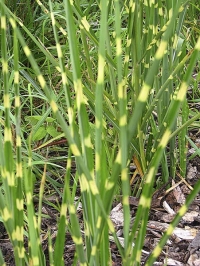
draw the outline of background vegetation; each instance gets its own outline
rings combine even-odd
[[[16,265],[47,265],[40,241],[43,199],[44,195],[58,193],[63,202],[59,205],[46,202],[59,212],[56,241],[53,245],[49,231],[49,258],[51,265],[64,265],[63,254],[65,239],[65,232],[69,232],[76,247],[74,265],[79,261],[80,265],[111,265],[111,257],[109,245],[109,232],[113,236],[124,265],[140,265],[142,250],[153,192],[178,173],[185,178],[187,167],[187,155],[188,129],[199,128],[199,111],[190,105],[199,99],[199,52],[200,48],[199,29],[199,1],[105,1],[38,1],[2,1],[0,3],[1,25],[1,69],[0,138],[1,145],[0,156],[1,183],[0,202],[1,219],[5,226],[13,246]],[[178,214],[145,264],[150,266],[159,255],[167,239],[200,189],[199,181]],[[122,195],[124,222],[123,230],[124,242],[122,247],[109,216],[114,199],[120,194]],[[134,223],[130,226],[129,195],[141,197]],[[82,229],[76,214],[76,205],[74,201],[77,194],[82,205],[84,229]],[[130,166],[134,161],[139,176],[131,179]],[[0,265],[5,262],[0,252]],[[24,236],[28,238],[29,243],[27,248]],[[37,212],[34,203],[38,199]],[[155,175],[161,173],[159,179]],[[64,146],[57,145],[64,142]]]

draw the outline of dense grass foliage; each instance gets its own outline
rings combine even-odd
[[[112,260],[109,245],[109,234],[112,234],[122,259],[123,265],[140,265],[142,251],[153,191],[178,173],[185,178],[187,167],[187,159],[188,128],[199,127],[200,114],[194,109],[189,108],[189,104],[200,97],[198,86],[199,78],[199,67],[198,63],[200,46],[198,13],[200,8],[198,1],[116,1],[86,1],[82,0],[74,1],[19,1],[1,0],[0,4],[1,26],[1,71],[0,134],[0,178],[1,182],[0,201],[0,214],[13,246],[16,265],[47,265],[40,241],[43,197],[46,190],[57,191],[62,199],[61,206],[52,206],[59,210],[58,231],[54,246],[49,236],[49,257],[51,265],[64,265],[63,256],[65,237],[64,232],[69,231],[76,246],[74,265],[79,261],[80,265],[111,265]],[[200,189],[199,181],[146,263],[152,266],[175,227]],[[116,234],[114,226],[109,216],[114,199],[120,192],[122,196],[124,223],[123,229],[124,241],[122,246]],[[133,226],[130,225],[129,195],[140,197],[139,205]],[[83,210],[84,230],[80,226],[74,201],[77,194],[80,198]],[[129,166],[133,160],[140,178],[130,180]],[[38,199],[38,211],[35,213],[34,198]],[[24,236],[28,236],[29,246],[25,249]],[[159,168],[161,175],[160,180],[154,180]],[[65,144],[64,148],[53,144],[61,142]],[[5,262],[0,252],[0,264]],[[193,91],[188,97],[188,88]],[[71,169],[75,163],[75,171]]]

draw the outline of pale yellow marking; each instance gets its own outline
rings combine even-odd
[[[70,147],[72,151],[72,153],[75,154],[73,155],[78,157],[81,156],[81,154],[76,144],[72,144],[71,146],[70,144]]]
[[[21,147],[21,138],[18,134],[16,138],[16,145],[17,147]]]
[[[163,16],[163,11],[161,7],[159,8],[158,9],[159,15],[162,16]]]
[[[90,172],[90,174],[93,180],[95,180],[94,172],[93,168]]]
[[[168,22],[162,27],[161,31],[163,32],[166,31],[167,27],[167,26],[169,23]]]
[[[6,108],[10,108],[10,103],[9,94],[4,94],[4,107]]]
[[[7,179],[8,185],[12,187],[15,186],[15,182],[14,173],[11,173],[7,172]]]
[[[91,190],[93,195],[98,195],[99,193],[98,189],[96,185],[95,181],[91,180],[90,182],[89,180],[89,186]]]
[[[7,209],[9,208],[5,207],[2,212],[2,217],[5,222],[9,220],[11,217],[12,219],[12,215],[11,212]]]
[[[147,6],[148,5],[147,0],[144,0],[144,5]]]
[[[88,99],[84,94],[83,97],[83,101],[82,102],[86,105],[88,105]]]
[[[177,56],[180,57],[182,53],[182,51],[180,51]]]
[[[169,11],[169,21],[170,21],[173,15],[172,7]]]
[[[62,74],[62,81],[64,85],[68,84],[67,77],[66,78],[66,73],[64,72],[62,72],[61,76]]]
[[[69,124],[71,124],[73,121],[73,108],[71,107],[68,108]]]
[[[86,16],[84,16],[81,21],[81,22],[86,30],[87,31],[89,32],[90,28],[90,26],[86,18]]]
[[[127,41],[127,47],[129,47],[131,45],[132,41],[133,40],[129,38]]]
[[[31,52],[28,46],[24,46],[24,48],[23,48],[26,55],[28,58],[31,54]]]
[[[155,55],[155,59],[160,60],[163,56],[167,47],[167,42],[162,40]]]
[[[101,125],[101,121],[97,118],[95,120],[95,125],[96,129],[99,129]]]
[[[129,62],[129,55],[125,55],[124,62],[127,63]]]
[[[16,199],[16,206],[19,211],[22,211],[23,209],[24,203],[23,199]]]
[[[160,144],[159,142],[159,147],[165,148],[169,140],[171,134],[171,130],[168,129],[170,128],[166,129],[166,130],[162,138],[161,139]]]
[[[1,16],[1,29],[6,30],[6,18],[3,14],[3,16]]]
[[[187,207],[184,205],[179,209],[178,213],[180,216],[184,216],[184,215],[187,211]]]
[[[120,148],[116,158],[116,163],[121,164],[121,150]]]
[[[67,204],[63,203],[65,204],[62,204],[60,214],[62,216],[66,216],[67,208]]]
[[[148,97],[149,92],[151,88],[148,84],[144,83],[142,87],[142,89],[138,97],[138,101],[142,102],[146,102]]]
[[[16,166],[16,176],[20,178],[22,177],[22,163],[20,162],[21,163],[17,163]]]
[[[37,223],[36,217],[34,215],[33,219],[34,227],[36,230],[38,228]],[[38,239],[38,244],[40,244],[40,239]]]
[[[113,188],[114,186],[114,182],[110,182],[109,180],[106,180],[105,185],[105,187],[107,191]]]
[[[8,62],[3,60],[2,61],[2,69],[3,73],[8,73]]]
[[[49,245],[48,248],[50,253],[54,252],[53,251],[53,247]]]
[[[123,205],[129,206],[129,197],[127,196],[123,196]]]
[[[52,25],[55,26],[55,20],[53,12],[50,12],[51,19],[52,21]]]
[[[98,84],[102,84],[104,80],[104,69],[105,61],[102,55],[100,54],[99,53],[98,68],[98,78],[97,80]]]
[[[90,190],[89,189],[89,185],[87,180],[84,174],[81,174],[80,180],[81,190],[82,192]]]
[[[148,47],[147,50],[150,50],[155,43],[156,43],[156,39],[152,40],[152,41]]]
[[[138,263],[141,259],[141,255],[142,251],[141,250],[137,250],[136,256],[136,260]]]
[[[14,82],[15,84],[19,84],[19,73],[20,72],[16,71],[14,73]],[[17,97],[18,97],[18,96],[17,95]]]
[[[200,51],[200,37],[199,37],[196,43],[195,48],[196,50]]]
[[[121,38],[117,37],[116,40],[116,56],[121,56],[122,52],[121,42]]]
[[[112,234],[113,232],[114,234],[115,230],[114,226],[112,222],[109,218],[108,218],[107,222],[110,230]]]
[[[96,227],[98,230],[100,228],[102,220],[102,217],[100,216],[98,216]]]
[[[84,233],[85,231],[85,236],[89,236],[90,235],[88,222],[86,220],[85,223],[85,228]]]
[[[124,80],[122,80],[118,85],[118,95],[119,99],[123,99],[124,97],[124,93],[123,88],[124,84]]]
[[[136,3],[134,2],[131,9],[131,12],[134,13],[135,9]]]
[[[142,205],[144,207],[149,208],[151,203],[150,198],[148,198],[143,195],[141,195],[139,203],[139,205]]]
[[[29,157],[28,162],[28,166],[31,167],[32,165],[32,161],[31,157]]]
[[[16,226],[18,227],[15,228],[17,229],[13,231],[12,234],[12,239],[15,240],[23,242],[23,229],[24,231],[23,227]]]
[[[156,35],[157,33],[157,26],[153,25],[153,34]]]
[[[69,211],[71,214],[75,214],[76,212],[74,205],[70,204],[69,207]]]
[[[182,4],[179,9],[179,12],[182,12],[184,10],[184,6]]]
[[[82,84],[80,80],[79,79],[76,81],[74,81],[74,86],[76,94],[76,98],[77,106],[78,110],[80,110],[81,104],[84,103],[84,99],[82,89]]]
[[[175,34],[174,37],[173,48],[176,49],[178,38],[177,34]]]
[[[149,183],[149,185],[152,181],[154,175],[155,169],[155,167],[151,167],[149,170],[149,172],[147,174],[146,183]]]
[[[174,231],[174,227],[170,224],[166,231],[167,236],[168,235],[172,235],[173,231]]]
[[[126,115],[122,115],[124,116],[120,117],[119,123],[120,127],[123,127],[127,125],[127,116]]]
[[[28,192],[27,194],[26,192],[27,204],[30,205],[32,201],[32,196],[31,192]]]
[[[95,162],[95,166],[97,173],[100,169],[100,156],[97,152],[95,159],[96,159]]]
[[[61,47],[59,43],[56,44],[57,50],[58,58],[62,58],[63,57]]]
[[[45,79],[44,78],[40,73],[37,77],[38,80],[42,88],[44,88],[46,85]]]
[[[181,86],[177,94],[177,95],[176,99],[180,101],[183,101],[185,97],[187,90],[188,86],[186,82],[182,82]]]
[[[157,258],[160,254],[162,250],[160,246],[157,245],[153,251],[153,254],[152,252],[153,257],[156,257]]]
[[[91,255],[94,256],[96,255],[97,247],[95,246],[97,245],[93,246],[92,247]]]
[[[122,170],[121,179],[123,181],[127,181],[127,168],[125,168]]]
[[[82,238],[80,238],[82,237],[78,238],[72,235],[73,240],[76,245],[82,245],[83,241],[82,243]]]
[[[34,266],[39,266],[39,258],[35,256],[32,257],[33,263]]]
[[[93,148],[93,146],[91,142],[90,134],[85,138],[84,139],[84,145],[89,148]]]
[[[15,98],[15,107],[18,108],[20,107],[20,98],[21,97],[17,96]]]
[[[74,80],[74,87],[77,94],[80,93],[81,95],[81,97],[83,97],[82,92],[82,83],[80,79],[76,79],[78,80]]]
[[[60,73],[61,73],[61,68],[58,66],[56,66],[57,71]]]
[[[24,258],[25,252],[25,248],[23,247],[17,247],[18,252],[17,250],[19,258]]]
[[[23,25],[22,21],[20,21],[18,22],[21,27],[24,27],[24,23]]]
[[[38,6],[43,6],[40,0],[37,0],[37,3],[40,5]]]
[[[55,113],[59,110],[58,109],[56,102],[53,100],[51,100],[50,105],[54,114]]]

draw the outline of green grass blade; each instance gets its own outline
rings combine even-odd
[[[123,201],[124,223],[124,247],[126,251],[128,244],[129,233],[130,221],[130,216],[129,201],[128,199],[130,191],[130,187],[129,183],[127,167],[128,157],[128,149],[127,126],[127,112],[126,105],[127,107],[126,89],[125,82],[122,75],[123,70],[122,69],[122,55],[121,32],[120,8],[119,1],[115,1],[115,16],[116,38],[116,49],[117,71],[117,84],[119,107],[119,140],[120,138],[119,145],[119,153],[121,168],[121,172],[122,190],[123,196],[122,203]]]

